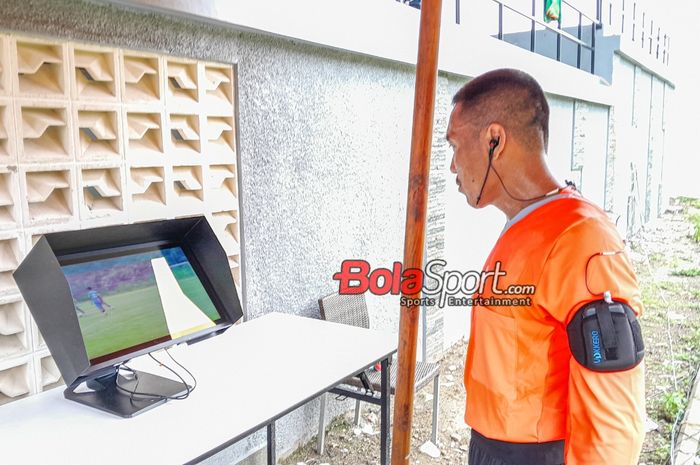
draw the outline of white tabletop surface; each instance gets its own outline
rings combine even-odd
[[[272,313],[231,328],[221,335],[190,346],[180,346],[170,350],[171,354],[195,375],[199,384],[188,400],[168,402],[130,419],[123,419],[63,398],[63,388],[58,388],[0,407],[0,462],[14,465],[29,464],[180,464],[196,458],[337,384],[348,376],[393,353],[397,347],[396,334],[363,329],[280,313]],[[129,363],[132,367],[164,376],[169,374],[146,356]],[[155,353],[159,359],[171,362],[165,353]]]

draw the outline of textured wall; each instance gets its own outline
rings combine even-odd
[[[608,107],[581,101],[576,101],[574,105],[573,168],[580,170],[580,179],[577,183],[578,188],[586,197],[603,208],[605,204],[605,187],[606,183],[605,174],[607,163],[608,131]]]
[[[567,98],[548,96],[548,101],[550,108],[550,134],[547,161],[549,168],[557,179],[561,180],[568,179],[580,184],[580,175],[573,157],[573,147],[574,107],[575,101]]]
[[[445,209],[446,177],[449,167],[451,154],[445,137],[448,120],[451,108],[450,102],[452,97],[449,87],[449,78],[445,75],[439,75],[436,90],[436,103],[433,128],[434,134],[431,151],[432,155],[430,170],[428,226],[426,232],[426,245],[425,262],[445,258]],[[425,306],[425,348],[424,353],[427,361],[438,361],[442,358],[444,339],[444,310],[438,306]]]
[[[614,61],[614,78],[612,83],[617,99],[611,114],[609,152],[613,158],[609,164],[614,175],[607,174],[608,182],[609,207],[618,217],[618,228],[629,235],[636,234],[645,222],[652,221],[663,211],[662,168],[666,145],[666,120],[668,112],[668,103],[674,90],[671,86],[624,57],[615,54]]]
[[[665,129],[663,124],[665,93],[666,87],[664,82],[653,75],[652,80],[651,98],[649,103],[650,109],[649,133],[648,137],[649,142],[645,176],[647,188],[645,195],[645,221],[649,221],[659,216],[662,202],[661,197],[661,177],[663,160]]]

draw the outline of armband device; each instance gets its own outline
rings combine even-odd
[[[642,361],[644,354],[644,345],[641,328],[635,313],[631,307],[624,302],[613,300],[611,290],[603,292],[603,299],[587,303],[577,310],[567,326],[569,344],[572,355],[579,364],[593,371],[603,372],[624,371],[635,367]],[[613,254],[611,251],[595,255],[604,255]]]

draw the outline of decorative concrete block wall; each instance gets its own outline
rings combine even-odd
[[[237,146],[236,133],[233,65],[203,62],[121,49],[16,35],[0,35],[0,405],[62,384],[61,376],[12,278],[12,272],[42,234],[56,231],[203,214],[210,220],[226,250],[236,285],[241,289]]]

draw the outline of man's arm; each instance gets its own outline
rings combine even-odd
[[[630,329],[626,339],[610,329],[631,328],[635,325],[628,321],[641,313],[642,309],[636,277],[625,254],[597,255],[601,252],[616,252],[622,249],[623,245],[616,233],[595,220],[587,220],[564,233],[558,240],[548,258],[537,291],[541,306],[562,325],[572,354],[569,363],[567,428],[565,457],[567,465],[636,465],[644,436],[644,364],[635,358],[634,330]],[[628,308],[627,316],[620,314],[620,304],[597,315],[599,306],[591,311],[587,304],[594,301],[602,301],[604,291],[609,291],[611,299]],[[605,341],[610,345],[619,345],[611,355],[606,353]],[[589,321],[585,326],[581,322],[584,317]],[[609,362],[605,359],[609,357],[618,357]]]
[[[568,398],[569,404],[565,457],[567,465],[637,465],[644,435],[644,395],[643,391],[644,379],[643,363],[627,371],[605,373],[593,371],[582,366],[573,357],[570,363],[569,392]]]

